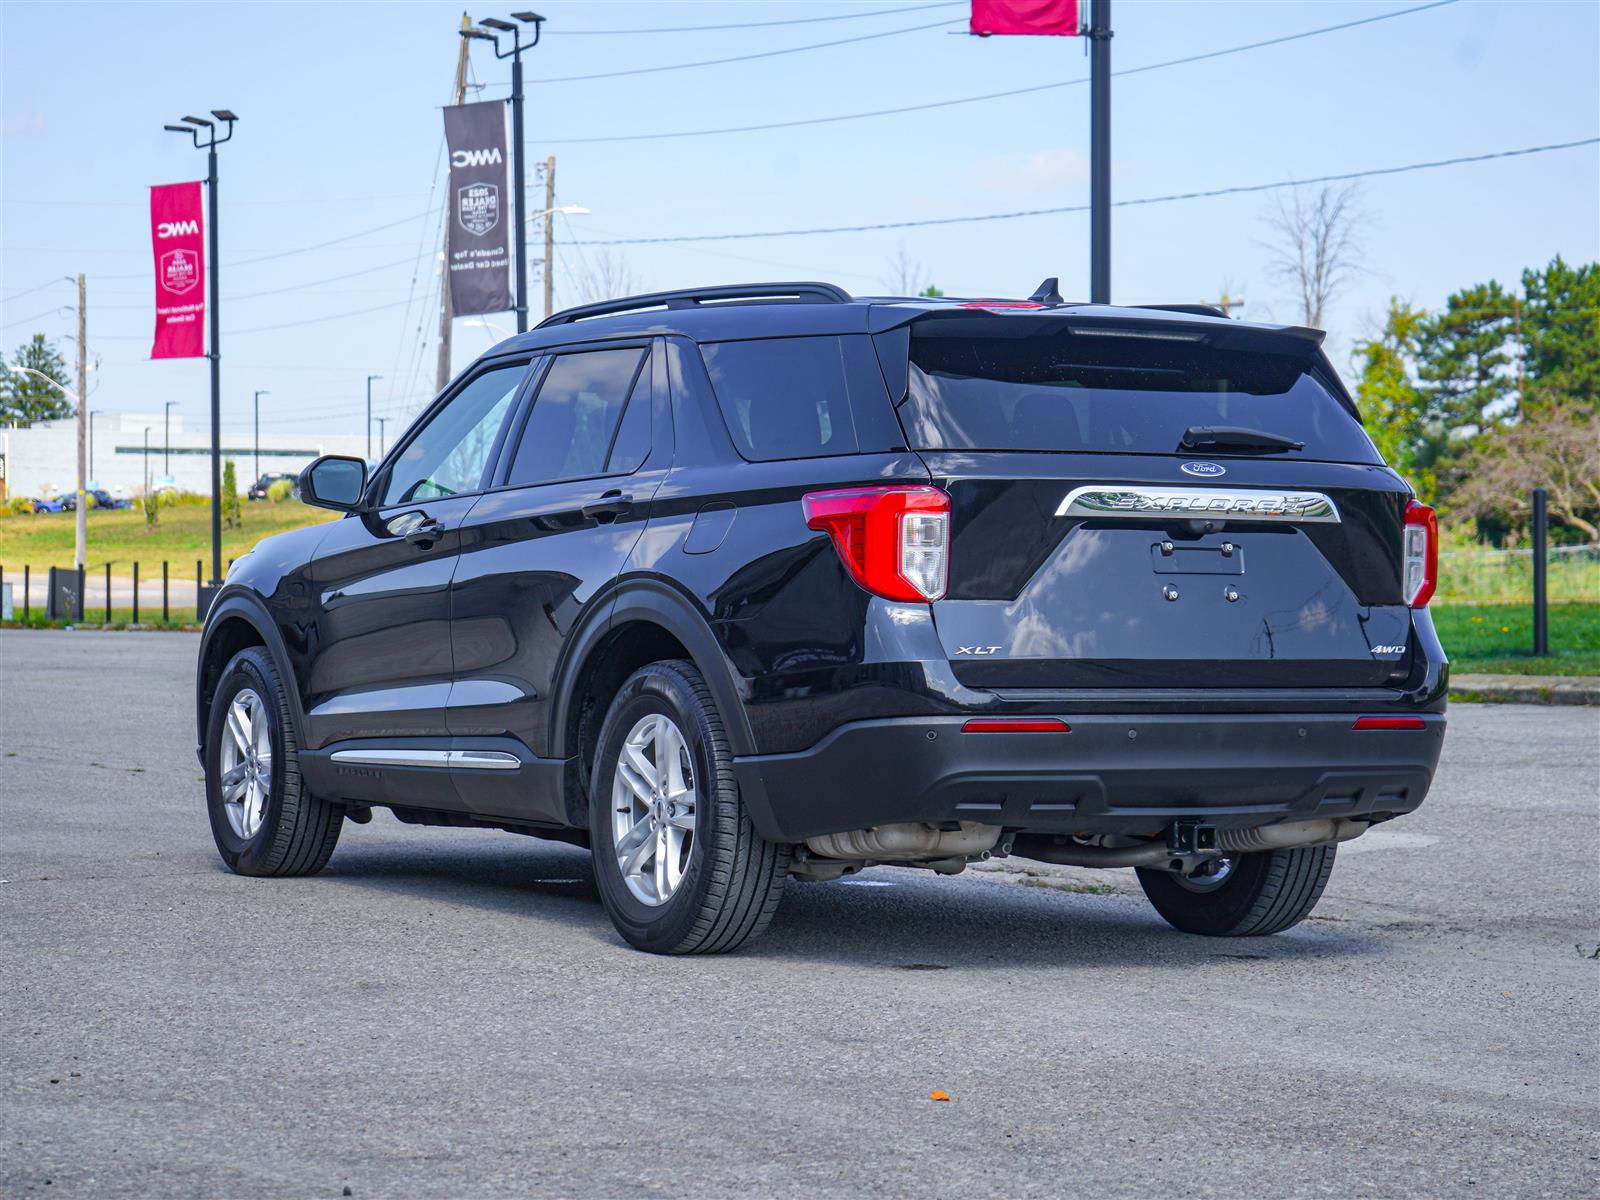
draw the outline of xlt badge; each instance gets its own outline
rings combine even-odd
[[[957,650],[958,654],[983,656],[997,653],[1003,647],[996,645],[988,646],[960,646]]]

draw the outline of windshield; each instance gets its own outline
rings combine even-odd
[[[1122,331],[1071,330],[1062,322],[1017,322],[980,335],[928,323],[912,330],[908,394],[899,412],[913,448],[1195,454],[1181,444],[1192,427],[1228,427],[1270,436],[1259,441],[1303,442],[1303,449],[1266,445],[1208,445],[1207,456],[1253,455],[1368,463],[1382,462],[1359,423],[1298,356],[1216,348],[1178,336],[1131,336]]]

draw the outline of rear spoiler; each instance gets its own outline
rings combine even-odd
[[[897,404],[905,395],[909,369],[909,340],[911,325],[934,321],[1009,322],[1046,320],[1078,327],[1125,330],[1130,334],[1192,333],[1194,339],[1216,347],[1289,355],[1303,359],[1320,382],[1359,420],[1360,416],[1352,397],[1322,350],[1326,331],[1304,326],[1251,324],[1207,314],[1198,306],[1143,306],[1135,317],[1130,310],[1107,306],[1071,305],[1040,310],[1026,309],[940,308],[909,312],[889,305],[873,305],[869,311],[868,328],[875,336],[887,384]]]

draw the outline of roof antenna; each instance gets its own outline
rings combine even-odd
[[[1060,306],[1065,302],[1059,290],[1059,277],[1047,277],[1028,299],[1032,302],[1038,303],[1046,307],[1053,307]]]

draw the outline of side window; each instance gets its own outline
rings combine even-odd
[[[484,486],[484,476],[501,429],[528,369],[526,362],[484,372],[465,385],[408,444],[390,471],[380,502],[384,506],[478,491]]]
[[[601,475],[620,468],[607,466],[629,394],[637,391],[645,402],[630,407],[644,409],[644,453],[648,453],[650,396],[646,349],[633,347],[624,349],[587,351],[560,355],[552,362],[533,404],[519,442],[509,478],[511,484],[534,484]]]
[[[858,447],[851,416],[841,342],[835,335],[704,344],[702,348],[712,385],[730,433],[741,454],[748,459],[762,461],[857,453]]]
[[[652,394],[649,366],[647,362],[637,378],[605,466],[606,474],[628,474],[638,469],[649,455],[652,445]]]

